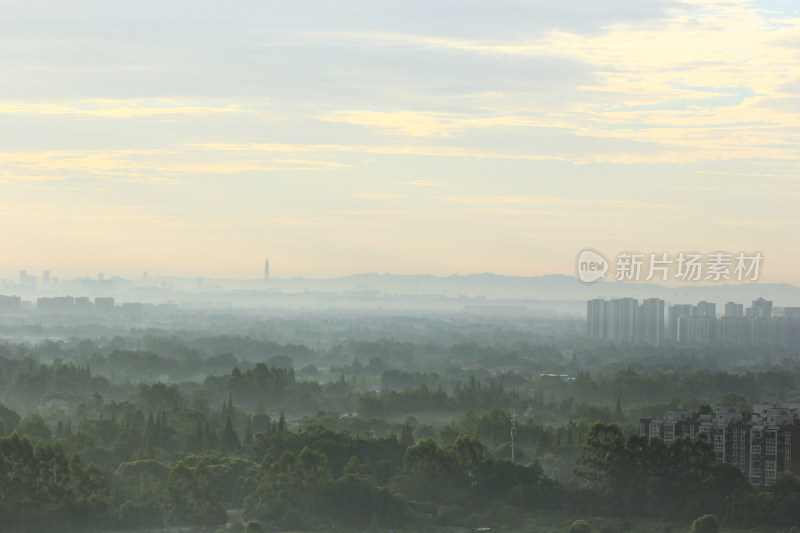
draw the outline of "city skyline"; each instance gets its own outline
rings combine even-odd
[[[202,4],[185,2],[120,4],[89,0],[78,3],[7,1],[0,25],[0,117],[5,125],[0,131],[0,278],[14,278],[19,270],[59,272],[62,277],[100,271],[131,277],[143,271],[220,278],[255,278],[265,249],[274,260],[272,277],[331,277],[364,272],[443,275],[488,272],[518,276],[573,273],[576,252],[589,247],[607,252],[756,251],[765,256],[761,281],[800,284],[797,199],[800,63],[800,15],[792,3],[776,1],[602,3],[592,2],[379,2]]]
[[[758,296],[746,310],[741,303],[729,301],[724,304],[724,315],[717,315],[715,302],[700,301],[695,304],[672,304],[667,307],[664,300],[656,298],[646,298],[640,304],[637,298],[595,299],[586,301],[587,337],[595,339],[601,339],[619,343],[641,342],[656,345],[666,341],[682,344],[711,344],[717,342],[744,345],[777,344],[789,346],[800,345],[800,306],[775,307],[773,313],[773,301]]]

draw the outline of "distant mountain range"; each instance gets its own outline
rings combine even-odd
[[[320,279],[304,278],[276,279],[269,281],[269,286],[282,291],[377,291],[390,294],[439,294],[449,296],[484,296],[488,298],[548,300],[585,300],[595,298],[660,298],[670,303],[694,303],[704,300],[721,304],[730,301],[747,304],[760,297],[773,301],[776,306],[800,306],[800,287],[784,283],[769,283],[719,284],[666,286],[652,283],[604,281],[586,284],[571,276],[557,274],[525,277],[507,276],[488,273],[444,276],[365,273],[335,278]]]

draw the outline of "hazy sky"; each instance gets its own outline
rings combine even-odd
[[[323,277],[361,272],[460,274],[489,271],[508,275],[573,274],[576,253],[587,246],[606,252],[759,251],[764,255],[763,280],[800,283],[800,12],[797,2],[549,0],[237,1],[0,0],[0,279],[50,268],[55,276],[167,274],[256,278],[268,256],[275,277]]]

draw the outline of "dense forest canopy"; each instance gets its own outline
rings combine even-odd
[[[574,518],[601,516],[609,525],[637,519],[684,523],[711,513],[723,523],[796,525],[800,486],[798,477],[784,473],[767,493],[755,490],[736,469],[715,463],[707,441],[677,439],[669,446],[637,436],[639,417],[662,416],[670,409],[702,410],[721,403],[745,409],[757,402],[773,403],[800,400],[800,370],[795,355],[780,347],[682,346],[622,346],[593,342],[567,332],[541,337],[530,324],[511,321],[477,327],[473,319],[397,317],[398,330],[390,317],[331,317],[325,336],[315,333],[306,317],[248,321],[225,333],[181,319],[181,327],[107,324],[92,335],[87,324],[1,324],[0,331],[8,336],[0,346],[0,522],[7,531],[34,531],[55,526],[123,529],[162,526],[219,527],[229,520],[225,510],[241,510],[236,527],[373,530],[406,528],[491,527],[516,530],[541,513]],[[479,342],[473,338],[475,327],[488,334]]]

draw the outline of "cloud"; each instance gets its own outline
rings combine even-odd
[[[344,153],[362,153],[392,155],[409,155],[443,157],[457,157],[487,159],[505,159],[570,161],[568,156],[558,154],[522,153],[491,151],[455,146],[409,145],[321,144],[250,143],[199,143],[186,146],[210,151],[237,152],[251,151],[255,152],[296,153],[313,153],[317,152]]]
[[[142,242],[152,256],[175,254],[174,242],[206,243],[210,233],[230,247],[260,248],[266,238],[284,239],[310,255],[357,241],[371,224],[391,226],[393,240],[451,242],[453,255],[420,253],[414,242],[407,250],[420,255],[419,264],[446,270],[458,254],[486,260],[518,249],[519,242],[577,245],[593,228],[618,246],[674,240],[680,246],[706,242],[756,242],[784,254],[786,228],[794,229],[800,119],[800,18],[794,12],[771,12],[748,0],[623,2],[504,2],[467,5],[393,2],[366,11],[355,2],[318,7],[325,16],[309,17],[302,5],[255,9],[259,16],[245,17],[235,10],[187,11],[182,0],[154,20],[144,9],[102,10],[88,20],[69,8],[37,9],[16,1],[26,18],[12,21],[0,41],[10,51],[1,61],[6,80],[1,103],[0,199],[21,208],[2,218],[12,240],[27,232],[48,243],[56,231],[92,231],[106,225]],[[375,231],[374,244],[341,257],[397,256],[381,231]],[[140,206],[154,198],[182,207],[182,211],[109,207],[125,199]],[[173,242],[151,253],[148,233]],[[161,228],[173,224],[191,228],[172,235]],[[80,240],[54,239],[67,247],[81,247]],[[188,15],[194,24],[177,24]]]
[[[794,88],[800,80],[800,56],[796,43],[800,37],[800,18],[756,9],[746,2],[697,2],[666,10],[664,17],[631,23],[615,22],[594,35],[559,28],[528,37],[470,39],[432,35],[377,32],[355,32],[349,38],[384,46],[408,46],[483,56],[531,58],[559,58],[587,66],[594,76],[578,86],[563,86],[564,96],[560,102],[537,107],[535,86],[528,90],[496,90],[487,85],[485,91],[474,91],[488,107],[457,113],[428,110],[375,111],[370,109],[338,110],[317,116],[323,120],[353,124],[403,136],[454,138],[466,132],[505,129],[559,128],[580,137],[634,142],[636,147],[619,150],[606,148],[598,153],[587,152],[575,158],[580,161],[619,164],[660,163],[694,163],[702,161],[756,159],[796,161],[800,158],[795,133],[800,127],[800,116],[785,104],[795,98]],[[544,78],[555,76],[556,68],[541,72]]]
[[[62,176],[36,175],[13,173],[7,170],[0,172],[0,183],[12,183],[19,182],[28,183],[35,182],[58,181],[66,179]]]
[[[536,126],[559,127],[559,124],[549,124],[517,116],[506,116],[484,117],[449,114],[438,112],[408,111],[383,112],[364,110],[360,111],[336,111],[316,117],[321,120],[336,122],[341,122],[363,126],[392,130],[405,135],[422,137],[431,136],[448,137],[456,133],[478,128],[528,126]]]
[[[697,192],[718,192],[722,190],[722,188],[717,186],[673,186],[672,190],[678,191]]]
[[[172,115],[194,115],[212,113],[241,113],[245,111],[238,104],[226,105],[217,105],[206,103],[173,100],[164,98],[116,100],[110,99],[89,99],[66,102],[37,103],[20,101],[0,101],[0,114],[74,115],[113,118],[129,118]]]
[[[58,181],[70,179],[88,179],[108,181],[120,181],[155,184],[176,185],[192,183],[190,176],[198,174],[233,174],[251,172],[308,171],[313,172],[350,167],[347,163],[293,158],[240,157],[235,152],[218,157],[207,154],[198,154],[196,149],[184,148],[176,149],[88,150],[84,151],[50,150],[38,152],[11,152],[0,154],[0,168],[5,167],[0,176],[0,182],[23,181]],[[176,177],[176,175],[189,175],[186,177]]]
[[[484,197],[462,196],[450,196],[441,198],[446,202],[485,205],[513,205],[517,204],[528,205],[576,207],[585,206],[602,206],[615,208],[632,209],[670,208],[675,207],[670,205],[626,200],[606,200],[529,196],[492,196]]]
[[[374,194],[366,193],[352,195],[357,198],[368,199],[398,199],[405,198],[405,195],[399,194],[388,194],[372,193]]]
[[[445,183],[437,182],[432,181],[427,179],[418,179],[411,182],[399,182],[403,185],[408,185],[418,187],[443,187],[447,185]]]

